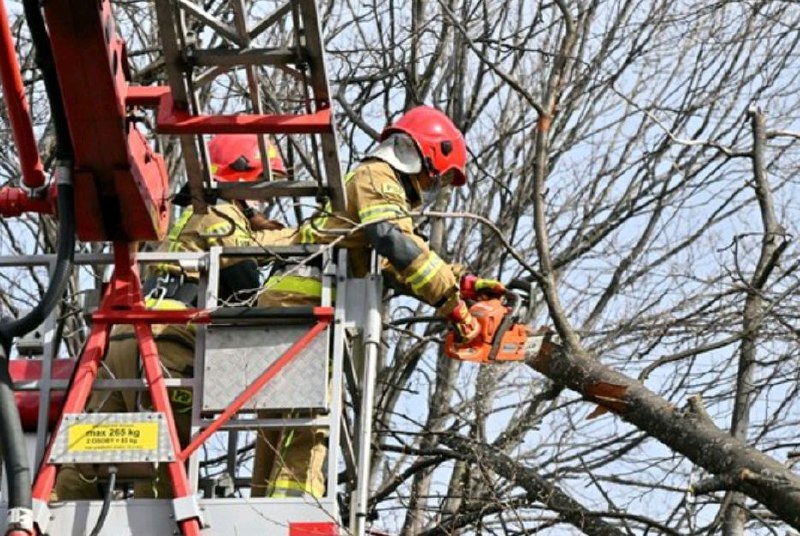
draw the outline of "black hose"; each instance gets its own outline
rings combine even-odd
[[[9,510],[16,508],[31,509],[32,503],[30,467],[28,463],[26,447],[19,414],[17,409],[14,391],[7,365],[7,353],[0,347],[0,359],[3,363],[0,367],[0,450],[2,454],[8,485],[8,506]]]
[[[75,240],[74,191],[72,183],[72,168],[71,164],[57,167],[59,224],[59,234],[56,263],[50,278],[50,284],[41,301],[25,316],[0,325],[0,345],[2,349],[0,356],[0,436],[8,486],[8,508],[31,509],[32,504],[30,467],[21,424],[14,397],[13,384],[8,371],[8,359],[14,337],[21,336],[39,326],[62,298],[72,270]]]
[[[74,255],[75,235],[74,192],[72,180],[72,162],[58,165],[56,172],[58,197],[57,201],[59,224],[59,234],[55,266],[50,276],[50,283],[41,301],[27,314],[22,318],[0,325],[0,340],[8,356],[13,338],[26,334],[40,325],[60,301],[66,288],[72,270]]]
[[[39,0],[24,0],[24,10],[48,97],[56,138],[56,178],[57,182],[59,230],[56,264],[50,276],[50,283],[41,301],[24,317],[0,325],[0,429],[0,436],[8,486],[8,510],[32,510],[31,472],[24,441],[24,436],[14,397],[13,386],[8,369],[8,360],[13,339],[30,331],[40,325],[62,298],[72,270],[75,241],[75,225],[73,175],[72,165],[74,154],[49,40],[40,8]]]
[[[99,536],[100,532],[102,529],[108,514],[110,507],[110,503],[113,497],[117,475],[117,468],[114,466],[109,466],[109,477],[107,489],[101,511],[90,536]]]
[[[50,105],[51,117],[54,127],[56,141],[55,156],[57,161],[73,160],[74,154],[59,83],[49,39],[42,14],[40,0],[23,0],[24,13],[29,29],[34,48],[37,65],[41,72]]]

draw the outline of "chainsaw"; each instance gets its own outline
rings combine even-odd
[[[480,334],[474,339],[466,343],[459,342],[457,334],[452,330],[445,337],[444,351],[447,356],[454,359],[482,364],[521,361],[525,360],[525,345],[531,331],[525,323],[520,323],[523,297],[508,289],[501,298],[480,299],[471,305],[470,312],[480,325]]]

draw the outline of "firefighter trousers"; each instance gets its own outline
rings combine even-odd
[[[181,378],[193,376],[194,347],[188,341],[194,341],[194,332],[185,326],[176,325],[162,326],[154,325],[153,329],[163,372],[165,378]],[[98,373],[99,379],[133,379],[143,377],[139,356],[138,344],[131,326],[118,325],[113,328],[106,355]],[[102,490],[93,469],[86,466],[64,465],[59,468],[52,500],[90,500],[102,498]],[[86,406],[87,412],[103,412],[118,413],[148,411],[153,410],[149,394],[145,391],[98,391],[92,392]],[[168,391],[179,437],[183,447],[188,443],[191,421],[192,391],[184,388],[170,388]],[[166,464],[159,464],[155,478],[138,479],[134,481],[134,497],[139,498],[168,498],[172,496],[171,485]]]
[[[327,449],[328,430],[321,428],[306,428],[286,429],[262,428],[257,430],[253,470],[251,496],[256,497],[268,496],[276,498],[309,495],[313,497],[322,497],[325,492],[325,479],[324,472]],[[259,296],[258,307],[286,307],[319,304],[319,296],[276,290],[268,290]],[[263,410],[258,412],[258,418],[282,417],[289,418],[292,414]]]

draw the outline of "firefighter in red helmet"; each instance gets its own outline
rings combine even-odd
[[[459,278],[459,269],[444,262],[415,231],[410,211],[422,204],[423,197],[448,185],[465,186],[467,153],[464,137],[448,116],[433,107],[419,106],[409,111],[382,132],[378,145],[344,178],[348,204],[346,212],[337,212],[329,205],[299,228],[301,243],[324,244],[342,238],[341,230],[353,229],[338,245],[348,249],[350,270],[355,277],[363,277],[368,271],[371,249],[377,251],[387,262],[387,271],[416,297],[435,307],[440,315],[448,319],[463,341],[470,341],[478,335],[479,329],[464,300],[476,297],[478,293],[499,294],[505,290],[500,282],[468,275]],[[276,444],[262,435],[257,443],[253,477],[253,496],[264,494],[279,497],[305,494],[318,497],[324,493],[323,462],[326,437],[324,431],[305,428],[286,431],[284,440]],[[318,302],[321,288],[315,274],[303,277],[290,268],[284,278],[279,273],[268,280],[258,303],[262,306],[288,306]]]
[[[203,252],[214,246],[230,247],[287,244],[296,242],[297,230],[287,229],[241,202],[221,203],[210,206],[206,214],[194,214],[188,187],[184,188],[172,202],[187,207],[169,232],[168,239],[159,245],[159,251],[180,252]],[[150,266],[148,276],[143,283],[147,307],[153,309],[183,309],[197,306],[199,275],[196,269],[182,267],[175,263],[166,262]],[[209,145],[212,169],[219,181],[255,181],[263,172],[256,136],[220,135],[213,138]],[[177,379],[193,375],[195,334],[193,325],[161,325],[155,324],[152,328],[164,374]],[[113,329],[99,378],[133,379],[140,376],[138,345],[131,326],[117,325]],[[253,297],[260,287],[260,273],[255,259],[237,258],[222,260],[217,295],[219,301],[236,303]],[[102,497],[97,475],[87,468],[66,464],[59,469],[52,499],[71,500],[98,499]],[[92,392],[87,405],[88,410],[114,413],[133,412],[151,409],[149,396],[132,391]],[[169,388],[178,434],[183,446],[188,443],[191,421],[192,391],[184,388]],[[160,464],[156,478],[138,478],[133,486],[136,498],[169,497],[171,492],[166,465]],[[270,142],[270,165],[274,173],[285,173],[285,167]]]

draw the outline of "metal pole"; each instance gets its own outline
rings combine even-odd
[[[3,91],[19,155],[23,178],[23,183],[29,190],[36,190],[43,187],[45,182],[45,177],[42,164],[34,135],[23,83],[20,73],[20,69],[10,28],[9,20],[4,1],[0,0],[0,73],[2,80]]]
[[[380,276],[373,273],[368,278],[366,307],[368,307],[364,332],[364,345],[365,351],[362,381],[362,397],[361,402],[357,462],[357,469],[358,481],[351,511],[355,511],[355,516],[351,516],[351,531],[354,536],[361,536],[365,535],[369,495],[371,446],[373,406],[377,368],[377,361],[382,329],[382,324],[379,303]]]

